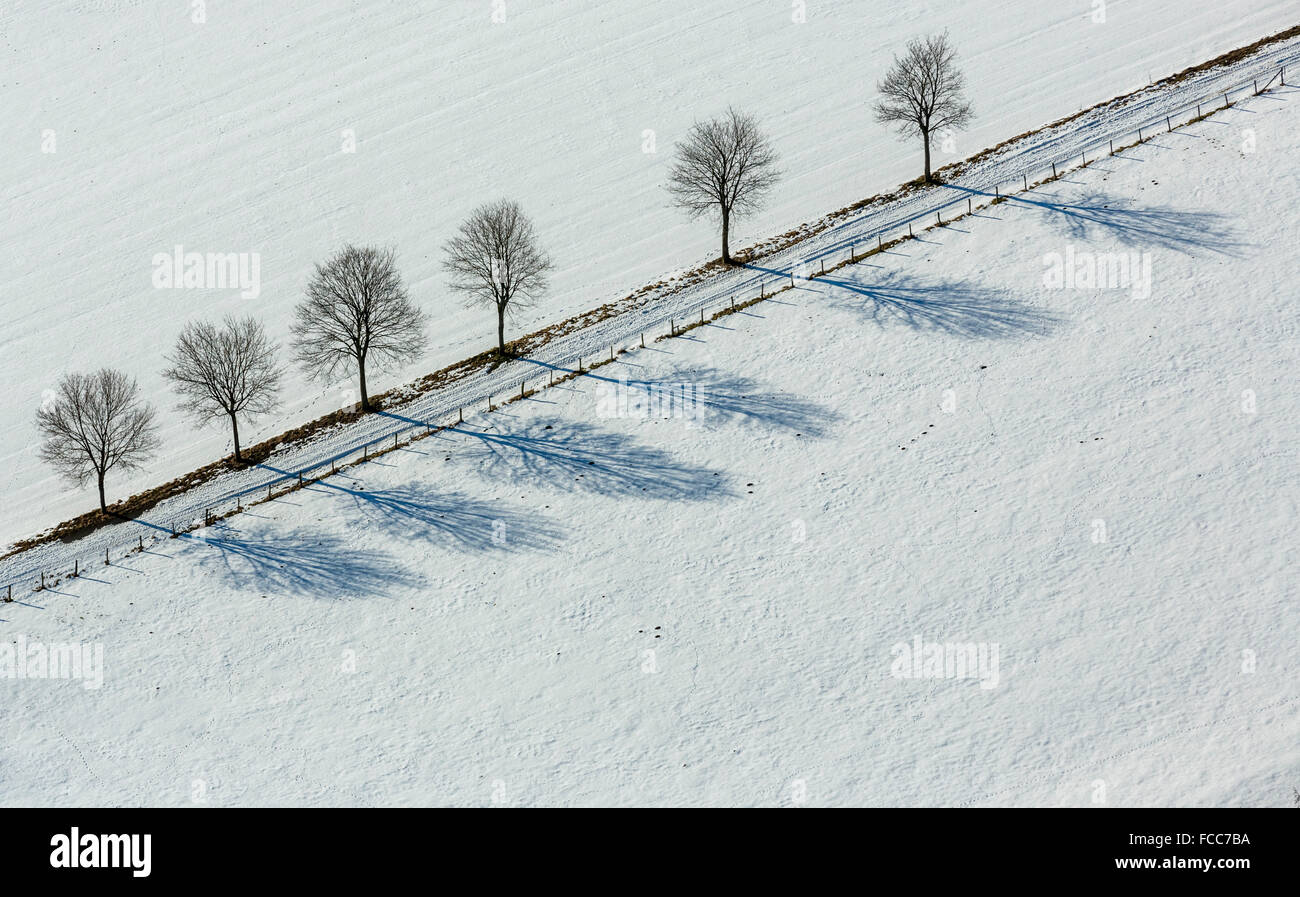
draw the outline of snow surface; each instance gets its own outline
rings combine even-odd
[[[206,464],[229,450],[229,435],[218,425],[198,431],[177,412],[160,376],[163,355],[187,319],[255,312],[280,339],[313,264],[348,240],[394,244],[414,297],[433,315],[432,348],[418,364],[371,379],[380,390],[477,352],[492,342],[491,320],[457,305],[444,290],[440,246],[471,207],[500,195],[513,195],[530,211],[559,266],[552,296],[515,323],[519,333],[601,304],[717,254],[713,229],[668,209],[662,186],[669,149],[694,119],[735,103],[763,117],[783,157],[786,178],[765,212],[737,225],[736,245],[772,235],[916,176],[919,152],[869,119],[874,83],[899,48],[925,24],[950,27],[962,52],[979,118],[938,161],[947,162],[1295,23],[1293,0],[1114,0],[1095,24],[1093,4],[1010,0],[967,4],[809,2],[806,23],[796,24],[785,1],[507,2],[505,22],[493,23],[491,2],[359,4],[342,0],[207,3],[207,22],[191,22],[188,5],[98,0],[11,0],[0,13],[0,100],[12,138],[0,146],[7,214],[0,224],[0,370],[6,385],[0,432],[0,545],[28,536],[93,507],[89,491],[65,489],[36,457],[33,413],[62,372],[115,365],[134,375],[161,410],[166,453],[136,475],[110,477],[112,495],[125,496]],[[236,290],[157,291],[151,283],[153,257],[179,244],[191,251],[260,253],[261,294],[244,300]],[[296,371],[287,381],[284,411],[245,428],[247,445],[342,406],[351,384],[307,384]],[[341,153],[345,130],[355,133],[357,152]],[[656,153],[642,151],[652,130]],[[41,152],[51,131],[55,152]]]
[[[618,363],[199,532],[0,608],[6,638],[103,645],[103,688],[72,681],[1,680],[0,801],[6,804],[901,805],[1289,805],[1299,781],[1294,534],[1297,509],[1296,272],[1300,91],[1290,88],[1257,98],[708,326],[621,357]],[[894,647],[914,640],[998,645],[998,683],[893,676]],[[1150,253],[1151,290],[1045,287],[1051,253]],[[619,376],[703,394],[704,420],[601,416],[603,391]]]

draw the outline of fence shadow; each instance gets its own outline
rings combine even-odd
[[[625,436],[586,423],[556,419],[535,420],[522,432],[506,433],[464,425],[445,432],[445,436],[471,442],[471,461],[480,464],[485,475],[533,485],[542,480],[567,489],[613,495],[630,495],[682,501],[696,501],[729,496],[733,493],[723,472],[677,460],[665,451],[637,443]]]
[[[711,368],[679,369],[664,377],[650,378],[616,378],[592,371],[584,373],[584,377],[610,388],[635,391],[629,398],[610,392],[611,398],[622,407],[628,404],[643,408],[686,406],[702,413],[704,420],[745,420],[790,430],[814,437],[821,437],[841,417],[838,413],[816,401],[797,394],[765,391],[760,383],[752,378]],[[553,367],[542,362],[534,362],[543,367]],[[684,397],[680,404],[675,399],[677,395]]]
[[[266,592],[321,598],[343,598],[380,596],[395,588],[417,585],[417,580],[385,553],[359,548],[334,535],[310,531],[297,531],[279,536],[273,535],[245,537],[231,527],[219,525],[202,529],[204,535],[187,540],[197,549],[199,566],[214,568],[234,586],[253,588]]]
[[[1089,192],[1071,201],[1038,194],[1010,194],[1002,196],[1005,201],[1020,204],[1043,212],[1051,224],[1064,232],[1068,238],[1082,241],[1108,235],[1135,248],[1157,248],[1189,253],[1199,249],[1237,258],[1249,244],[1239,238],[1239,232],[1228,216],[1218,212],[1178,209],[1166,206],[1152,207],[1135,207],[1132,201],[1098,192]],[[991,198],[989,193],[949,184],[954,191]]]
[[[815,282],[827,286],[826,294],[833,304],[857,313],[881,327],[899,323],[918,330],[941,332],[968,339],[1007,339],[1049,335],[1064,321],[1056,312],[1025,304],[1001,291],[950,281],[924,282],[892,272],[870,282],[851,277],[820,276]]]

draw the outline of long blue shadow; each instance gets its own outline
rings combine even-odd
[[[265,594],[285,594],[319,598],[347,598],[385,595],[394,588],[414,586],[420,584],[388,554],[358,547],[335,535],[305,530],[278,536],[243,537],[230,526],[217,525],[205,529],[202,537],[194,537],[192,541],[215,549],[215,553],[199,552],[196,559],[201,566],[216,566],[234,587],[256,589]]]
[[[1002,292],[949,281],[923,282],[893,272],[877,280],[866,282],[849,277],[817,278],[828,287],[827,295],[835,305],[846,308],[883,327],[892,323],[974,339],[1003,339],[1050,334],[1063,320],[1054,312],[1025,304]]]
[[[459,493],[439,493],[419,483],[405,485],[397,488],[369,490],[350,488],[325,480],[311,484],[308,489],[334,491],[349,498],[355,511],[369,524],[385,534],[397,537],[435,539],[445,547],[465,551],[545,550],[555,547],[561,539],[560,529],[540,515],[531,514],[494,502],[480,501]]]
[[[567,489],[610,495],[628,495],[693,502],[732,495],[726,474],[710,468],[680,461],[662,450],[637,443],[620,434],[607,431],[583,422],[552,419],[535,421],[524,432],[506,433],[464,425],[447,432],[472,444],[471,463],[478,463],[484,475],[532,485],[544,482]]]
[[[703,412],[705,421],[744,420],[796,431],[806,436],[821,437],[839,417],[838,413],[815,401],[796,394],[765,391],[757,380],[741,375],[724,372],[714,368],[682,369],[662,378],[615,378],[593,371],[584,376],[601,384],[629,391],[627,395],[606,393],[614,402],[616,412],[625,413],[629,407],[645,411],[644,416],[652,416],[655,409],[685,407]],[[528,359],[532,363],[542,368],[562,369],[544,362]]]
[[[1188,253],[1199,249],[1236,257],[1248,244],[1240,240],[1236,229],[1227,216],[1217,212],[1184,210],[1167,207],[1133,208],[1130,201],[1093,192],[1072,201],[1037,198],[1022,194],[1003,195],[1003,199],[1041,211],[1071,239],[1087,240],[1099,235],[1108,235],[1131,246],[1168,249]],[[944,185],[948,189],[961,193],[990,198],[993,194],[957,185]]]

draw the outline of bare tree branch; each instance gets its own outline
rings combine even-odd
[[[268,339],[261,323],[251,316],[241,319],[227,316],[220,328],[208,322],[192,322],[183,329],[164,374],[181,397],[180,408],[201,423],[213,417],[228,418],[232,426],[235,464],[242,463],[237,417],[268,413],[278,405],[278,392],[282,371],[275,361],[280,348]]]
[[[426,315],[410,301],[395,263],[394,250],[347,245],[324,265],[318,264],[306,290],[306,297],[296,308],[292,329],[296,358],[311,377],[330,380],[339,370],[356,371],[359,377],[362,410],[371,410],[366,382],[367,364],[372,362],[381,367],[415,359],[426,345]]]
[[[877,87],[880,97],[874,108],[877,122],[896,125],[901,136],[922,138],[925,154],[925,182],[933,183],[930,154],[932,136],[943,131],[965,129],[974,117],[973,109],[964,95],[965,77],[956,66],[956,51],[945,32],[910,41],[903,57],[897,57]]]
[[[63,376],[53,399],[43,404],[36,414],[36,424],[43,441],[39,451],[40,457],[71,482],[80,485],[93,478],[98,486],[100,511],[107,513],[104,488],[105,475],[113,469],[130,470],[140,467],[158,448],[154,409],[139,400],[136,382],[119,371],[106,368],[89,375],[74,373]]]
[[[669,174],[667,188],[676,206],[684,210],[692,220],[716,210],[720,214],[722,233],[722,259],[725,264],[732,264],[729,248],[729,228],[732,215],[754,212],[760,207],[767,193],[779,179],[776,154],[754,117],[729,108],[723,117],[695,123],[686,137],[676,148],[676,158]]]
[[[514,201],[504,200],[478,207],[460,227],[457,235],[446,242],[444,268],[450,276],[449,289],[465,295],[469,305],[492,305],[497,311],[498,335],[498,351],[503,358],[507,353],[504,338],[505,318],[515,309],[535,302],[547,289],[552,262],[539,246],[532,222]]]

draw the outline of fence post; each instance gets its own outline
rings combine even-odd
[[[675,325],[673,319],[670,318],[670,336],[675,336]]]
[[[74,569],[73,576],[75,577],[79,576],[79,559],[74,559]]]
[[[1057,176],[1057,172],[1056,167],[1054,162],[1052,162],[1052,166],[1053,176],[1054,180]]]
[[[640,333],[640,344],[641,348],[645,349],[644,332]],[[734,297],[732,303],[734,308]]]
[[[1114,153],[1113,140],[1112,138],[1109,142],[1109,154],[1113,156]]]
[[[1139,143],[1143,141],[1142,132],[1142,128],[1140,127],[1138,129]]]
[[[1024,188],[1027,192],[1028,187],[1027,182],[1027,173],[1022,173],[1022,177],[1024,182]]]
[[[971,198],[968,197],[968,214],[973,214],[973,207]]]
[[[1167,115],[1167,132],[1171,132],[1172,131],[1172,127],[1171,123],[1170,116]]]
[[[1202,118],[1201,106],[1200,102],[1197,104],[1198,118]]]
[[[525,387],[525,381],[521,380],[520,397],[522,400],[524,397]]]
[[[489,393],[487,404],[487,411],[491,412],[492,408],[492,397]]]
[[[909,234],[909,238],[913,238],[913,233],[912,226],[911,222],[908,223]]]
[[[938,225],[941,226],[943,224],[941,216],[941,211],[936,210],[936,216]]]
[[[105,553],[105,565],[111,565],[109,554],[109,550],[106,546]]]
[[[139,549],[142,553],[143,549],[143,538],[141,534],[139,537]]]
[[[702,306],[700,314],[700,322],[702,325],[705,321],[705,310]],[[793,274],[792,276],[792,285],[793,283]]]
[[[458,409],[458,423],[463,423],[463,406]]]
[[[1255,78],[1253,82],[1254,84],[1254,90],[1255,96],[1259,94],[1258,82]]]
[[[1226,91],[1224,95],[1225,101],[1225,105],[1224,107],[1225,109],[1229,107],[1228,93]]]
[[[878,251],[883,251],[883,244],[882,239],[880,234],[878,234]],[[823,274],[824,272],[824,262],[823,264]]]
[[[760,298],[765,298],[765,283],[761,282],[760,285]]]
[[[854,244],[850,244],[850,262],[851,264],[855,262],[855,248]]]

